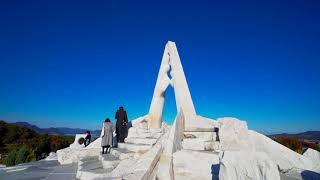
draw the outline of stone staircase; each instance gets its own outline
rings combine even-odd
[[[107,169],[104,169],[101,161],[100,161],[98,156],[91,156],[93,157],[88,157],[80,159],[78,163],[78,168],[77,172],[76,177],[80,179],[93,179],[100,176],[105,175],[103,174],[108,173]],[[110,170],[109,171],[110,173]]]
[[[125,143],[118,143],[118,148],[112,148],[108,154],[102,154],[100,153],[95,156],[81,158],[78,163],[77,178],[80,179],[90,180],[91,179],[124,179],[124,177],[135,177],[134,173],[131,172],[127,169],[134,167],[141,157],[149,151],[155,146],[159,139],[164,133],[164,129],[157,129],[153,130],[134,128],[130,128],[128,136],[125,140]],[[137,177],[139,176],[137,173]]]
[[[177,180],[214,180],[218,179],[219,167],[220,169],[219,162],[219,153],[210,151],[203,151],[187,150],[183,149],[179,151],[178,151],[173,154],[173,163],[174,179]]]
[[[110,153],[111,154],[107,154],[99,155],[99,160],[101,161],[103,169],[109,170],[111,171],[117,167],[120,162],[120,158]]]
[[[216,132],[184,132],[184,137],[182,141],[182,145],[183,149],[189,150],[204,151],[212,151],[219,152],[220,148],[220,142],[218,136]]]
[[[184,137],[182,141],[182,150],[178,151],[173,154],[173,162],[174,180],[205,180],[218,179],[219,167],[219,159],[220,143],[216,132],[184,132]]]
[[[170,142],[169,133],[166,133],[164,129],[151,129],[133,128],[135,127],[129,129],[128,137],[125,139],[125,143],[118,143],[118,148],[112,148],[108,154],[102,154],[98,152],[94,156],[81,158],[78,163],[77,178],[86,180],[97,179],[152,179],[158,178],[157,174],[158,170],[158,163],[164,147],[164,143]],[[219,154],[220,146],[219,139],[216,132],[208,131],[199,132],[185,131],[181,137],[181,150],[177,151],[172,154],[172,166],[174,173],[174,179],[193,180],[217,179],[219,170]]]

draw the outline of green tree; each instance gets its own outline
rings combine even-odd
[[[20,148],[16,155],[15,164],[19,164],[27,162],[28,161],[26,161],[30,153],[30,152],[27,148],[26,146],[22,146],[22,148]]]
[[[7,166],[14,166],[15,164],[16,155],[16,151],[11,151],[6,158],[5,157],[4,164]]]
[[[37,160],[37,156],[36,155],[35,150],[31,150],[26,160],[26,162],[35,161]]]
[[[0,159],[0,164],[5,164],[9,166],[16,165],[14,164],[29,162],[35,160],[39,160],[46,157],[50,152],[55,152],[60,149],[67,147],[74,141],[74,136],[57,136],[45,134],[38,134],[30,129],[21,127],[11,124],[5,122],[0,120],[0,152],[3,159]]]

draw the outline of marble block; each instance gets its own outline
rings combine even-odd
[[[225,151],[220,154],[220,164],[219,179],[224,180],[236,180],[234,179],[241,180],[253,179],[274,180],[280,180],[280,176],[276,164],[269,158],[267,154],[255,152],[256,153],[249,153],[245,151]]]
[[[178,151],[173,154],[173,159],[174,179],[177,180],[212,180],[214,175],[213,172],[214,167],[218,167],[219,165],[219,155],[216,153],[211,153],[194,151],[184,150],[180,150],[182,151]]]

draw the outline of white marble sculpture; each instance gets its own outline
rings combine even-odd
[[[196,112],[194,106],[188,86],[178,52],[175,43],[171,41],[168,41],[165,47],[159,72],[150,107],[148,117],[148,128],[161,128],[162,117],[165,101],[165,92],[170,84],[174,90],[175,98],[176,102],[177,112],[183,110],[185,117],[185,128],[197,128],[206,127],[207,123],[202,122],[201,119],[197,118]]]

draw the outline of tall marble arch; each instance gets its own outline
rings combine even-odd
[[[162,118],[165,100],[165,93],[169,85],[173,86],[174,91],[177,111],[183,110],[185,118],[185,127],[195,127],[199,126],[199,122],[197,122],[197,116],[188,86],[178,52],[176,46],[174,42],[168,41],[165,47],[160,68],[151,103],[148,116],[148,128],[161,128],[162,122]]]

